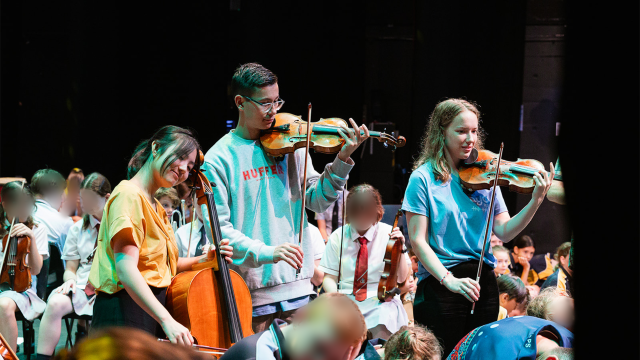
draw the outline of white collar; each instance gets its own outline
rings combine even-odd
[[[98,220],[98,219],[91,215],[89,216],[90,222],[90,224],[92,228],[96,228],[94,227],[102,222]]]
[[[53,208],[46,200],[42,199],[36,199],[36,202],[45,205],[45,206],[50,208],[53,209]]]
[[[370,242],[374,240],[377,235],[378,227],[378,223],[374,224],[376,225],[371,226],[363,236],[366,238],[368,242]],[[349,225],[351,236],[351,241],[356,241],[362,236],[352,227],[350,223]]]

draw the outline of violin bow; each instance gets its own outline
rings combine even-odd
[[[307,171],[309,151],[310,140],[311,130],[311,117],[312,105],[310,102],[308,105],[308,117],[307,126],[306,141],[305,152],[304,173],[302,191],[301,195],[302,199],[301,213],[300,215],[299,238],[299,246],[302,246],[302,242],[304,225],[306,202],[307,178]],[[296,270],[296,278],[298,278],[301,271],[301,267]]]
[[[340,250],[339,261],[338,274],[337,289],[339,293],[340,287],[341,270],[341,266],[343,247],[344,233],[344,229],[346,222],[346,197],[347,181],[346,179],[342,194],[342,215],[341,213],[342,219],[341,233]]]
[[[7,253],[8,246],[10,242],[11,241],[7,241],[3,250],[2,255],[3,253],[2,259],[0,259],[0,268],[1,270],[4,265],[5,256]],[[16,217],[14,216],[10,225],[9,232],[8,234],[9,238],[8,240],[11,238],[11,234],[14,226]],[[22,181],[21,192],[24,188],[24,187],[26,180],[23,179]]]
[[[492,193],[487,220],[484,239],[481,254],[480,262],[478,268],[476,280],[479,284],[480,279],[484,256],[488,238],[489,230],[489,225],[490,225],[493,213],[493,208],[496,190],[498,181],[500,174],[500,165],[504,147],[504,143],[501,143],[500,151],[498,157],[498,161],[496,167],[496,174],[494,179],[494,183],[492,189]],[[475,314],[474,313],[476,303],[474,300],[471,310],[471,314]]]

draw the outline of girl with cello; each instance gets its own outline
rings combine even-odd
[[[412,248],[420,261],[418,275],[419,281],[414,304],[415,322],[429,327],[444,342],[445,354],[450,352],[459,340],[474,328],[495,321],[499,313],[498,288],[492,269],[495,265],[495,259],[491,253],[485,254],[480,283],[476,279],[488,215],[492,211],[493,219],[490,229],[503,241],[508,242],[520,233],[530,221],[546,195],[554,175],[552,168],[551,179],[546,172],[536,172],[533,176],[535,185],[530,202],[513,218],[509,215],[499,188],[496,188],[494,208],[489,209],[491,190],[466,191],[461,184],[458,172],[464,160],[468,158],[474,148],[481,149],[483,137],[479,123],[480,113],[476,107],[468,101],[457,99],[448,99],[437,104],[426,130],[421,152],[415,164],[404,198],[402,209],[406,212]],[[470,313],[471,302],[476,302],[474,315]]]
[[[200,146],[191,131],[174,126],[164,126],[149,139],[139,143],[129,164],[127,175],[129,180],[124,180],[115,187],[104,209],[96,253],[89,277],[90,283],[95,287],[97,295],[94,306],[92,328],[100,328],[110,326],[128,326],[138,328],[162,337],[163,331],[171,342],[192,346],[194,341],[188,329],[173,318],[165,307],[166,291],[173,277],[179,272],[189,270],[195,263],[204,262],[211,248],[203,256],[191,258],[180,258],[173,230],[162,206],[153,196],[160,187],[172,187],[185,181],[192,170],[197,170],[200,165],[197,156]],[[232,250],[224,239],[220,251],[229,263]]]
[[[49,257],[47,235],[47,230],[45,226],[38,226],[34,221],[32,215],[34,211],[35,199],[29,188],[19,181],[13,181],[5,185],[0,193],[2,201],[0,208],[0,238],[6,238],[28,236],[30,240],[26,262],[33,277],[40,272],[44,260]],[[36,281],[32,281],[27,290],[19,292],[15,291],[19,284],[21,289],[29,285],[14,283],[12,288],[10,284],[3,281],[0,285],[0,332],[15,352],[17,348],[18,328],[15,313],[19,310],[25,319],[34,320],[44,312],[46,304],[36,293]],[[0,249],[3,266],[1,270],[3,277],[9,269],[8,258],[11,253],[11,248],[4,254],[5,246],[4,240]],[[25,253],[18,252],[16,258],[19,263]],[[13,227],[9,234],[12,223]],[[31,280],[31,276],[27,280]]]
[[[88,277],[92,264],[97,243],[104,207],[110,196],[111,186],[106,177],[98,173],[93,173],[84,179],[78,188],[83,215],[82,220],[77,222],[70,228],[63,250],[62,257],[65,261],[64,283],[59,287],[53,290],[48,299],[46,308],[39,327],[37,354],[37,360],[49,359],[53,354],[60,338],[62,318],[66,315],[74,312],[79,315],[92,315],[95,298],[95,292],[88,282]],[[78,325],[78,334],[86,334],[86,327],[82,327],[79,320]],[[79,335],[75,335],[78,342]]]
[[[380,222],[384,214],[381,197],[377,189],[367,184],[361,184],[350,190],[347,197],[346,208],[347,224],[342,228],[336,229],[330,236],[319,269],[324,272],[323,288],[327,293],[338,292],[345,293],[356,303],[365,318],[367,326],[374,338],[387,339],[404,325],[408,325],[408,317],[398,294],[383,303],[378,299],[378,286],[385,267],[385,253],[389,239],[394,239],[404,244],[404,237],[399,228]],[[398,283],[404,283],[407,279],[410,269],[408,256],[403,253],[398,264]],[[343,286],[338,290],[338,280]],[[341,238],[344,230],[344,239]]]

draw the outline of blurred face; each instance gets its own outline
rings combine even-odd
[[[239,107],[242,119],[245,123],[244,125],[249,128],[254,129],[265,130],[270,128],[275,120],[276,111],[274,106],[266,107],[256,103],[257,102],[264,104],[268,103],[272,103],[280,99],[279,94],[279,88],[277,83],[275,84],[255,89],[250,97],[253,101],[238,95],[236,98],[236,103]]]
[[[171,200],[168,196],[163,196],[158,200],[165,210],[167,216],[170,216],[173,212],[175,209],[173,208],[173,204]]]
[[[503,251],[499,251],[493,254],[496,259],[496,266],[494,270],[495,274],[505,274],[507,270],[510,263],[509,253]]]
[[[32,213],[34,209],[34,201],[27,195],[22,193],[17,196],[15,200],[10,203],[6,201],[3,201],[2,204],[7,216],[7,220],[11,222],[15,216],[17,222],[26,222],[28,218]]]
[[[517,256],[525,258],[528,261],[530,261],[534,255],[535,251],[535,248],[531,246],[522,248],[514,247],[514,252]]]
[[[407,293],[411,293],[416,291],[417,287],[414,276],[411,274],[409,274],[406,281],[404,285],[400,288],[401,294]]]
[[[574,301],[572,298],[565,296],[559,296],[552,301],[549,307],[549,311],[548,316],[554,322],[563,326],[569,330],[573,332],[574,318],[575,320],[574,307]]]
[[[83,212],[87,213],[97,218],[101,218],[107,200],[110,194],[107,194],[104,198],[92,190],[88,189],[81,189],[80,192],[81,205]]]
[[[498,246],[503,246],[503,241],[498,238],[494,233],[491,233],[491,236],[490,241],[491,247]]]
[[[329,323],[328,316],[326,319],[318,320],[310,323],[304,322],[294,323],[293,328],[285,335],[287,340],[286,344],[293,359],[300,360],[342,360],[346,359],[346,355],[350,348],[350,344],[344,344],[340,339],[336,339],[333,327]]]
[[[154,157],[151,165],[156,183],[161,187],[172,187],[185,181],[188,177],[189,173],[195,165],[197,151],[193,150],[189,155],[176,160],[163,170],[163,165],[165,160],[170,157],[175,150],[176,145],[170,147],[162,154],[158,153]],[[154,142],[154,152],[156,147]]]
[[[352,198],[353,204],[348,207],[349,211],[349,221],[356,230],[361,233],[365,232],[377,222],[377,217],[378,217],[376,200],[371,193],[356,193]]]
[[[477,141],[478,127],[478,119],[476,115],[469,111],[463,111],[453,120],[445,130],[445,149],[453,162],[457,164],[461,160],[467,159]]]

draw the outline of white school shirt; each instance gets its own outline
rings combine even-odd
[[[318,260],[321,259],[324,253],[326,245],[318,227],[312,224],[308,224],[311,233],[311,237],[313,242],[314,256],[314,260]]]
[[[373,226],[363,235],[367,240],[368,257],[367,298],[377,297],[378,284],[384,269],[384,257],[389,236],[392,231],[392,226],[380,222]],[[340,280],[340,293],[349,294],[353,293],[353,282],[355,274],[355,268],[359,250],[360,244],[357,240],[360,236],[356,231],[352,229],[350,224],[345,225],[344,240],[342,247],[342,258]],[[339,228],[330,235],[323,257],[318,268],[327,274],[337,276],[339,263],[341,235],[341,228]]]
[[[61,258],[64,260],[81,260],[76,273],[76,283],[78,288],[84,289],[87,283],[92,264],[87,261],[88,257],[93,253],[98,233],[97,225],[101,222],[91,215],[89,218],[89,227],[85,230],[82,229],[84,219],[75,223],[69,230],[62,254]]]
[[[200,220],[196,218],[194,222],[187,223],[176,230],[175,235],[179,251],[179,257],[187,257],[187,248],[189,251],[189,257],[194,257],[196,250],[201,238],[201,231],[203,231],[203,224]],[[205,233],[207,244],[211,244],[212,242]],[[189,248],[189,235],[191,231],[191,243],[190,250]],[[193,229],[191,230],[191,226]]]
[[[48,231],[48,241],[58,247],[61,253],[63,250],[65,241],[70,228],[74,223],[70,216],[65,216],[52,207],[49,203],[42,199],[36,199],[36,210],[33,215],[35,221],[39,223],[40,226],[45,226]]]

